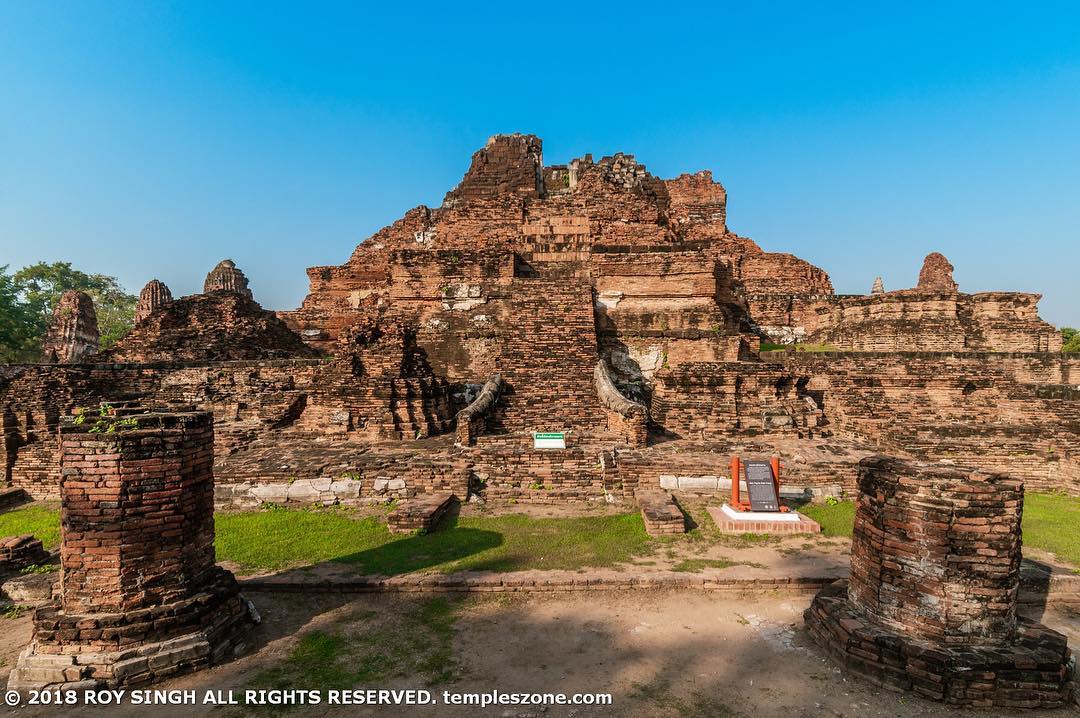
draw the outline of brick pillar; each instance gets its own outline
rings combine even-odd
[[[61,427],[62,609],[68,614],[124,612],[175,602],[194,594],[205,585],[214,566],[213,485],[213,425],[208,412],[142,414],[129,420],[138,422],[138,427],[120,425],[121,418],[90,415],[80,424]]]
[[[128,407],[103,413],[93,411],[60,427],[61,469],[61,596],[34,611],[32,640],[8,678],[8,688],[32,689],[91,681],[100,688],[142,684],[201,669],[228,659],[244,648],[243,636],[258,616],[240,592],[233,574],[214,564],[213,491],[213,426],[210,412],[152,412]]]
[[[1002,475],[911,463],[885,457],[874,457],[860,463],[860,492],[853,537],[848,597],[878,623],[947,645],[995,645],[1010,641],[1015,634],[1021,548],[1022,482]]]

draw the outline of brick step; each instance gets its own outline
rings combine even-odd
[[[666,492],[654,490],[643,490],[637,492],[635,497],[640,508],[647,533],[653,536],[685,533],[686,529],[684,515],[677,505],[672,495]]]
[[[431,531],[456,502],[456,497],[451,493],[433,493],[420,495],[404,502],[390,513],[388,517],[388,527],[391,533],[399,534],[418,533],[425,533]]]

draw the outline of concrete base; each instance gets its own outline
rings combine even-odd
[[[720,531],[726,533],[806,534],[820,533],[821,529],[818,523],[797,512],[740,512],[725,504],[720,507],[708,507],[709,514]]]

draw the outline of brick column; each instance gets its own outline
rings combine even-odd
[[[850,600],[884,625],[902,630],[911,635],[952,645],[991,645],[1010,641],[1015,632],[1021,553],[1022,482],[999,474],[915,464],[879,456],[860,465],[860,493],[853,537],[848,595]]]
[[[61,431],[62,608],[67,612],[122,612],[169,603],[190,595],[205,583],[208,571],[214,566],[213,483],[213,427],[210,413],[150,414],[130,419],[139,423],[137,428],[119,426],[120,416],[65,426]],[[89,433],[94,426],[103,427],[98,433]]]
[[[859,465],[859,496],[852,544],[850,579],[838,581],[820,591],[804,614],[809,633],[818,644],[850,670],[876,684],[960,706],[987,708],[1051,708],[1070,704],[1073,657],[1065,635],[1016,614],[1021,553],[1022,482],[1003,475],[879,456],[864,458]]]
[[[244,632],[255,617],[232,574],[215,565],[213,513],[213,424],[210,412],[152,412],[127,408],[100,413],[96,409],[61,427],[61,597],[35,611],[33,639],[9,677],[9,687],[27,689],[89,681],[108,686],[141,684],[215,664],[242,650]]]

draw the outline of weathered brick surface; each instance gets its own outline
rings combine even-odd
[[[1021,619],[1012,640],[1006,644],[989,647],[948,645],[920,639],[879,624],[846,599],[847,581],[839,581],[818,593],[805,613],[806,626],[814,640],[850,671],[875,684],[891,690],[914,692],[923,697],[958,706],[977,708],[1055,708],[1070,705],[1071,652],[1065,636],[1044,626]]]
[[[173,301],[172,293],[166,284],[154,278],[144,286],[140,293],[133,320],[138,323],[150,316],[156,310],[160,307]]]
[[[874,457],[860,463],[859,496],[853,537],[850,579],[820,592],[804,616],[816,641],[858,673],[887,688],[914,691],[929,698],[972,707],[1057,707],[1070,701],[1071,654],[1064,636],[1041,625],[1018,619],[1016,611],[1020,574],[1023,489],[1021,482],[1002,475]]]
[[[235,293],[248,299],[253,299],[252,293],[248,286],[248,281],[243,272],[228,258],[218,263],[208,274],[204,282],[203,294],[210,294],[218,292],[228,292]]]
[[[809,437],[828,434],[829,426],[818,399],[809,388],[810,375],[795,373],[774,364],[742,362],[704,362],[684,364],[657,372],[650,410],[654,421],[674,434],[699,439],[710,439],[737,434],[789,434]]]
[[[221,291],[210,294],[195,295],[164,304],[136,325],[114,345],[93,358],[98,361],[118,363],[191,362],[314,357],[317,353],[308,346],[273,313],[264,310],[250,298],[241,293]]]
[[[959,288],[952,275],[954,267],[943,255],[937,252],[932,252],[926,256],[920,272],[917,286],[919,290],[939,292],[954,292]]]
[[[874,457],[860,462],[859,493],[853,539],[849,599],[881,623],[913,636],[951,645],[992,645],[1011,641],[1016,623],[1016,597],[1019,585],[1023,484],[1003,475],[907,462],[887,457]]]
[[[50,555],[44,548],[41,541],[29,534],[0,538],[0,571],[7,570],[19,570],[29,566],[40,564],[49,559]]]
[[[51,323],[42,341],[42,357],[45,362],[68,364],[81,362],[98,350],[99,344],[99,332],[96,314],[92,298],[86,293],[75,290],[70,290],[63,293],[54,308]]]
[[[205,667],[228,656],[249,620],[249,607],[232,575],[214,564],[213,491],[213,425],[210,413],[169,413],[132,410],[92,415],[66,423],[59,432],[62,449],[61,510],[61,586],[59,600],[35,610],[33,640],[9,678],[9,687],[28,688],[91,680],[108,685],[138,684]]]
[[[121,612],[160,605],[186,596],[203,583],[214,564],[213,532],[213,418],[207,413],[138,415],[132,418],[140,425],[129,431],[87,433],[103,425],[92,416],[82,424],[61,427],[61,460],[63,608],[66,612]],[[121,421],[121,417],[101,419],[104,423]]]
[[[679,534],[686,532],[685,517],[669,493],[652,489],[637,492],[636,497],[647,533],[654,536]]]
[[[405,534],[430,531],[435,528],[442,519],[453,506],[457,499],[453,494],[447,493],[425,494],[413,499],[407,500],[391,511],[387,518],[388,527],[392,533]]]
[[[537,279],[516,279],[513,285],[511,327],[498,361],[500,373],[506,383],[506,391],[501,395],[493,422],[497,431],[566,431],[591,432],[604,425],[605,419],[593,380],[593,372],[598,358],[591,289],[588,285],[571,279]]]

